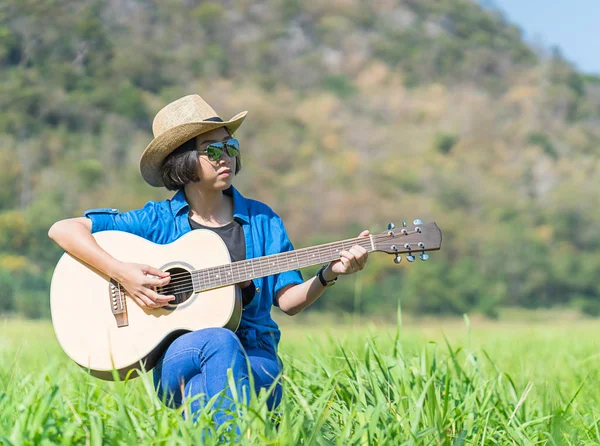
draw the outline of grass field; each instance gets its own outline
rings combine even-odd
[[[600,342],[599,322],[592,320],[559,320],[526,322],[500,322],[457,320],[407,320],[401,325],[371,325],[357,320],[354,325],[334,325],[330,320],[308,325],[289,317],[282,328],[283,339],[279,349],[285,365],[283,402],[273,415],[265,410],[265,394],[258,395],[235,421],[242,434],[242,444],[434,445],[541,444],[600,444]],[[50,323],[0,319],[0,444],[15,445],[62,444],[119,445],[144,444],[176,445],[199,444],[203,429],[213,429],[205,439],[208,443],[236,435],[235,430],[214,432],[208,409],[195,425],[182,419],[180,411],[166,409],[154,396],[150,379],[137,379],[127,383],[108,383],[90,377],[66,357],[56,342]]]

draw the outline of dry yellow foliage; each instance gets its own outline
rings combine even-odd
[[[337,112],[340,105],[339,99],[332,94],[325,93],[318,96],[312,96],[300,103],[294,111],[294,117],[311,129],[328,127],[330,122]]]
[[[7,255],[0,256],[0,269],[5,270],[12,274],[14,274],[24,270],[27,268],[30,262],[25,256],[7,254]]]
[[[538,237],[543,241],[547,243],[548,243],[553,239],[554,235],[554,230],[552,226],[547,224],[545,225],[541,225],[536,228],[535,232]]]
[[[380,90],[387,80],[390,72],[388,66],[381,62],[373,62],[363,69],[358,75],[356,82],[357,87],[366,92],[372,89]]]

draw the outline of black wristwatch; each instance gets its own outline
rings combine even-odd
[[[336,282],[338,278],[338,277],[335,278],[329,281],[326,281],[323,275],[324,270],[326,269],[328,265],[324,265],[317,271],[317,276],[319,280],[323,287],[328,287],[333,286]]]

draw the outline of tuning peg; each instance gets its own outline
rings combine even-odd
[[[425,261],[429,259],[429,255],[425,253],[421,253],[420,256],[419,256],[422,261]]]
[[[406,221],[404,219],[402,222],[403,227],[406,227],[407,225]]]
[[[395,228],[395,224],[393,223],[389,223],[387,229],[390,230],[394,229]]]
[[[407,261],[412,263],[413,262],[415,261],[415,257],[411,254],[410,254],[406,256]]]
[[[401,262],[402,258],[399,254],[396,254],[395,258],[394,259],[394,263],[399,264]]]
[[[421,225],[424,223],[419,219],[415,219],[413,222],[414,225]]]

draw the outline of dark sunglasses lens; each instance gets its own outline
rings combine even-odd
[[[227,150],[230,157],[235,157],[239,156],[240,153],[239,148],[239,142],[237,139],[233,138],[226,142]]]
[[[240,155],[239,148],[239,143],[237,139],[232,138],[224,143],[220,142],[213,143],[207,146],[205,150],[208,156],[211,161],[218,161],[221,157],[226,148],[229,157],[236,157]]]
[[[221,157],[223,153],[224,150],[223,143],[214,143],[206,147],[206,152],[208,156],[208,158],[212,161],[218,161]]]
[[[232,138],[227,141],[226,142],[227,146],[234,148],[237,150],[239,150],[239,142],[237,139],[233,138]]]
[[[227,146],[227,151],[229,156],[233,158],[239,156],[240,153],[238,149],[230,146]]]

